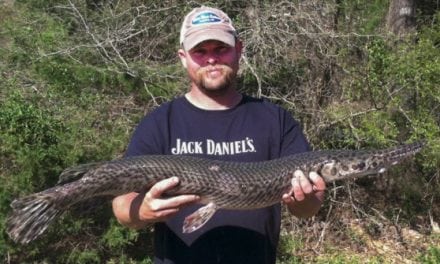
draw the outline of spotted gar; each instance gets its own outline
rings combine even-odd
[[[115,196],[138,190],[143,187],[150,187],[159,181],[174,176],[179,177],[179,184],[165,195],[192,194],[199,195],[204,206],[187,217],[182,225],[184,232],[191,232],[203,226],[219,208],[230,209],[253,209],[266,207],[280,202],[283,194],[289,191],[295,170],[301,170],[307,175],[312,171],[319,173],[327,183],[344,179],[382,173],[388,168],[420,150],[423,146],[422,142],[415,143],[379,150],[328,150],[307,152],[268,161],[246,163],[219,161],[188,156],[150,155],[82,165],[65,170],[60,176],[60,183],[55,187],[14,200],[11,204],[12,212],[7,219],[6,228],[8,234],[16,242],[25,244],[40,236],[54,219],[74,204],[98,196],[111,195]],[[69,182],[69,180],[79,177],[80,179]]]

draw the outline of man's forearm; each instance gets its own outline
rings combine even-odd
[[[147,221],[143,221],[139,219],[138,211],[143,199],[144,194],[133,192],[127,194],[115,197],[112,202],[113,212],[118,222],[124,226],[135,229],[140,229],[144,227],[149,224]]]

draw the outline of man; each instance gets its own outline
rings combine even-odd
[[[308,144],[297,122],[283,109],[266,101],[240,94],[236,89],[236,77],[243,45],[239,39],[229,17],[219,9],[201,7],[193,10],[185,18],[181,29],[179,57],[188,74],[190,81],[190,90],[185,95],[162,105],[144,118],[134,133],[126,154],[128,156],[152,154],[181,155],[192,155],[214,159],[246,162],[268,160],[308,150]],[[154,243],[155,263],[276,263],[276,250],[280,229],[280,205],[254,210],[220,210],[200,229],[188,234],[182,234],[182,224],[185,217],[202,205],[197,204],[199,197],[191,194],[167,198],[162,197],[163,193],[178,184],[178,175],[172,175],[167,179],[159,182],[149,189],[116,197],[113,202],[114,214],[120,223],[131,228],[142,228],[151,223],[155,223]],[[311,173],[309,181],[301,171],[295,171],[291,191],[281,198],[292,213],[299,217],[310,217],[318,211],[324,199],[325,183],[319,175]]]

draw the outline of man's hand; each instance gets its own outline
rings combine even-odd
[[[200,198],[195,195],[181,195],[168,198],[163,198],[161,197],[164,192],[171,189],[177,185],[179,181],[177,177],[173,177],[168,179],[161,181],[157,183],[146,193],[144,198],[140,206],[139,211],[139,216],[140,220],[145,221],[150,221],[154,222],[161,221],[165,220],[173,215],[178,212],[181,207],[193,202],[195,202]]]
[[[164,221],[178,212],[183,207],[200,199],[197,195],[182,195],[166,198],[161,197],[163,193],[175,187],[179,181],[177,177],[172,177],[158,182],[149,189],[144,192],[138,193],[130,193],[116,197],[113,201],[113,210],[116,217],[120,223],[126,226],[134,228],[141,228],[145,226],[149,223]]]
[[[326,187],[324,180],[315,172],[311,172],[307,178],[301,170],[294,171],[294,176],[292,180],[292,186],[291,190],[287,193],[283,195],[282,199],[284,203],[288,206],[290,212],[294,215],[298,217],[305,218],[310,217],[316,214],[319,210],[324,200],[324,196]]]

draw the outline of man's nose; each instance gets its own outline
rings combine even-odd
[[[218,56],[214,53],[210,53],[209,55],[208,53],[207,62],[209,64],[216,64],[218,61]]]

